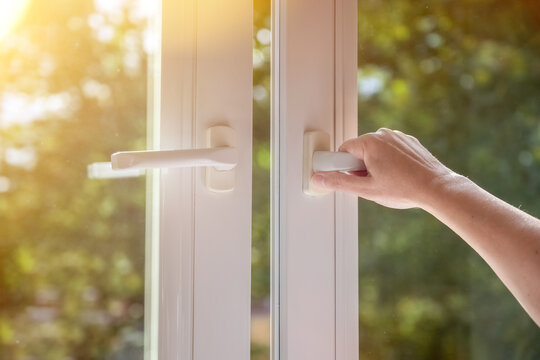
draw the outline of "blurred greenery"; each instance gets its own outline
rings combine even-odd
[[[271,37],[270,0],[254,0],[254,66],[253,79],[254,85],[253,94],[253,160],[252,249],[252,279],[251,283],[252,305],[252,333],[251,360],[261,360],[270,359],[270,332],[264,321],[259,326],[257,322],[270,317],[270,170],[270,85],[271,81],[270,64]],[[262,332],[261,328],[267,330]]]
[[[269,253],[270,197],[270,71],[270,18],[270,2],[266,0],[254,0],[254,51],[263,54],[262,62],[254,64],[253,141],[253,216],[252,244],[253,248],[252,259],[253,266],[252,297],[254,301],[264,301],[269,295],[269,273],[270,269],[269,265],[270,259]]]
[[[144,149],[146,138],[146,54],[142,46],[147,19],[131,14],[134,2],[127,2],[115,12],[98,11],[92,0],[50,0],[45,2],[33,0],[20,23],[1,43],[0,50],[0,181],[2,189],[0,195],[0,359],[142,359],[143,331],[145,205],[145,182],[143,178],[110,180],[87,178],[87,165],[97,161],[107,161],[111,153],[124,149]]]
[[[533,0],[465,0],[458,2],[446,0],[412,1],[406,0],[359,0],[358,47],[359,133],[374,131],[380,127],[396,128],[415,135],[449,167],[469,177],[494,194],[536,216],[540,216],[540,100],[540,3]],[[359,298],[360,359],[540,359],[540,331],[485,263],[458,237],[434,218],[419,210],[397,211],[359,200]],[[254,250],[252,295],[255,301],[268,297],[270,289],[264,282],[269,279],[268,248],[269,229],[268,145],[267,125],[262,132],[260,120],[269,115],[269,96],[254,102],[254,203],[253,242]],[[258,85],[269,93],[269,68],[264,68],[265,76],[255,65],[255,99]],[[256,30],[269,25],[269,8],[264,21],[256,22]],[[263,46],[256,42],[256,48],[261,52]],[[259,359],[269,358],[265,352]]]
[[[395,128],[414,135],[452,169],[469,177],[492,193],[536,216],[540,215],[540,5],[533,1],[463,0],[458,2],[445,0],[414,1],[398,0],[361,0],[359,4],[359,66],[358,75],[359,97],[359,133],[374,131],[380,127]],[[359,200],[360,359],[540,359],[540,331],[486,264],[457,236],[431,216],[418,210],[402,211],[392,210]]]
[[[0,359],[142,359],[144,273],[145,179],[88,180],[86,166],[122,149],[144,149],[146,136],[146,18],[137,16],[136,0],[126,0],[120,11],[97,10],[93,0],[33,0],[21,24],[1,42],[0,52],[0,134]],[[361,0],[359,4],[359,132],[368,132],[384,126],[414,134],[449,167],[466,175],[496,195],[534,215],[540,215],[540,23],[540,7],[535,0],[425,0]],[[420,210],[398,211],[359,201],[360,359],[540,359],[540,332],[485,263],[452,232]],[[269,239],[270,165],[270,1],[254,0],[254,109],[252,298],[254,314],[269,313],[270,271]],[[252,344],[252,359],[269,359],[268,342]],[[13,114],[10,103],[24,109]]]

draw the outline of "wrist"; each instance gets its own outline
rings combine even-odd
[[[423,188],[423,196],[421,196],[421,200],[420,207],[426,211],[433,214],[434,211],[445,205],[445,203],[459,192],[463,191],[465,187],[471,186],[472,181],[466,177],[449,170],[447,173],[436,176]]]

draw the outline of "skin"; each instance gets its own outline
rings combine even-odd
[[[314,174],[312,178],[314,185],[325,189],[347,192],[388,207],[398,209],[421,208],[430,213],[450,228],[471,246],[490,266],[535,322],[540,326],[540,220],[510,205],[481,188],[469,179],[454,172],[445,166],[430,153],[416,138],[398,131],[383,128],[374,133],[369,133],[347,141],[338,150],[348,152],[365,162],[367,171],[350,174],[339,172],[319,172]]]

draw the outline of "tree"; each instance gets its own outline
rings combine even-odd
[[[469,0],[457,2],[442,0],[415,2],[401,0],[359,1],[359,125],[361,133],[384,127],[396,128],[416,136],[446,164],[512,204],[538,216],[540,205],[536,200],[540,186],[540,123],[538,119],[540,112],[540,43],[537,13],[531,12],[525,1]],[[416,210],[405,212],[385,209],[360,200],[360,232],[359,247],[361,359],[405,358],[424,359],[532,359],[540,356],[540,332],[486,264],[454,234],[429,215]]]
[[[146,54],[143,48],[146,19],[136,16],[133,1],[109,12],[98,11],[91,0],[54,0],[45,2],[32,1],[20,25],[5,39],[0,50],[0,66],[8,71],[0,72],[0,92],[2,99],[0,174],[6,186],[0,200],[0,359],[62,359],[66,358],[89,359],[142,358],[144,271],[145,179],[104,180],[88,179],[86,167],[94,161],[107,161],[111,153],[124,149],[141,149],[145,147],[146,109]]]

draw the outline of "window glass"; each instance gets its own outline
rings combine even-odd
[[[112,153],[122,150],[141,150],[146,148],[147,62],[150,46],[147,28],[152,1],[136,0],[80,0],[18,1],[0,0],[0,155],[0,359],[143,359],[145,201],[145,178],[136,173],[126,173],[123,178],[112,178],[107,164],[93,164],[108,161]]]
[[[251,359],[256,360],[270,359],[270,81],[271,20],[269,0],[254,0],[254,38],[253,61],[254,73],[253,106],[253,174],[252,241],[252,280],[251,284],[252,302],[251,345]]]
[[[540,21],[540,4],[535,1],[462,0],[456,1],[365,0],[358,2],[359,13],[358,74],[359,132],[364,133],[383,127],[398,129],[415,136],[444,163],[454,170],[469,177],[490,192],[536,216],[540,215]],[[359,220],[359,287],[360,359],[540,359],[540,331],[485,262],[455,234],[431,216],[419,210],[396,211],[361,200]]]

